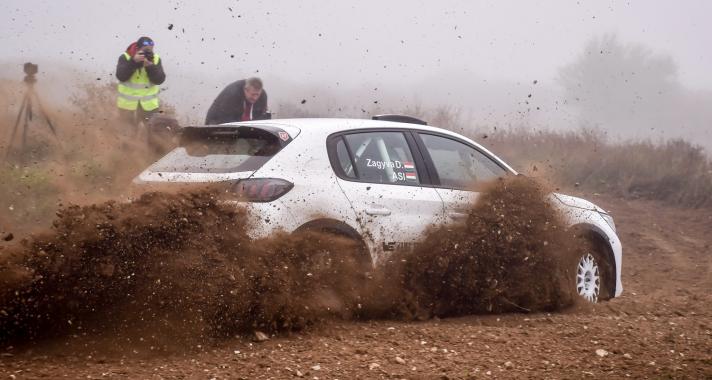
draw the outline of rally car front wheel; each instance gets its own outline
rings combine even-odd
[[[602,300],[606,300],[612,297],[612,290],[610,284],[613,278],[613,272],[611,267],[605,257],[601,252],[603,250],[601,246],[592,242],[591,246],[584,250],[578,260],[575,273],[575,280],[576,292],[585,300],[592,303],[596,303]]]

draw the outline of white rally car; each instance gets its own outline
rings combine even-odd
[[[422,121],[405,116],[384,115],[371,120],[349,119],[293,119],[256,121],[183,128],[179,146],[134,178],[134,184],[151,187],[213,183],[221,183],[238,193],[257,220],[252,223],[255,237],[267,235],[279,229],[292,232],[308,229],[324,230],[352,238],[367,248],[364,259],[375,265],[390,251],[417,243],[429,225],[463,219],[466,211],[478,194],[467,190],[475,183],[517,173],[503,161],[475,142],[454,132],[426,125]],[[578,294],[592,302],[620,295],[622,291],[621,276],[622,249],[612,218],[602,209],[584,199],[552,193],[552,202],[564,211],[570,225],[583,228],[595,249],[581,253],[575,283]]]

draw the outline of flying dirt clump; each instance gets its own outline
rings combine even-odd
[[[433,227],[414,252],[397,252],[382,266],[366,271],[359,259],[361,246],[346,238],[317,231],[294,234],[279,232],[266,238],[254,239],[249,237],[249,215],[244,209],[222,201],[211,191],[181,194],[148,193],[131,203],[109,202],[87,207],[71,206],[60,210],[52,230],[0,251],[0,341],[39,338],[55,335],[99,333],[153,335],[204,339],[255,331],[299,330],[324,318],[360,319],[377,318],[410,319],[492,312],[555,310],[571,304],[573,297],[566,283],[566,258],[573,246],[572,233],[565,230],[557,214],[545,200],[546,192],[527,179],[500,180],[486,188],[464,223]]]

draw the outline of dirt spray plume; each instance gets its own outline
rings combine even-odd
[[[378,291],[373,292],[372,314],[420,319],[425,318],[487,313],[553,311],[569,306],[575,301],[572,283],[576,252],[585,242],[577,238],[572,231],[566,228],[559,214],[547,201],[547,191],[540,184],[522,177],[499,180],[484,187],[478,200],[467,212],[467,218],[461,223],[433,227],[413,252],[400,252],[394,255],[383,268]]]
[[[492,312],[555,310],[571,304],[574,295],[562,283],[567,277],[566,254],[572,250],[571,233],[565,230],[555,211],[545,202],[545,192],[527,179],[500,180],[485,190],[464,223],[433,228],[414,252],[396,252],[385,265],[365,272],[356,258],[359,246],[349,239],[318,232],[295,234],[278,233],[265,239],[250,239],[247,212],[219,200],[214,193],[180,194],[148,193],[132,203],[109,202],[89,207],[70,206],[61,211],[52,231],[0,251],[0,340],[79,333],[132,331],[204,339],[260,330],[271,331],[299,330],[324,318],[385,318],[410,319]]]
[[[294,235],[278,233],[268,239],[252,240],[247,235],[247,215],[243,210],[220,202],[214,193],[202,192],[195,194],[147,193],[133,203],[109,202],[93,206],[72,206],[61,210],[52,232],[23,241],[21,245],[0,251],[0,339],[20,336],[28,338],[91,331],[159,330],[165,335],[187,335],[191,337],[210,337],[258,329],[274,331],[299,329],[317,319],[344,309],[338,297],[350,295],[358,283],[353,276],[346,280],[340,274],[359,275],[348,269],[349,260],[329,258],[324,252],[353,250],[353,242],[335,236],[313,233]]]

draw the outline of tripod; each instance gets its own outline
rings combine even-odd
[[[26,66],[25,72],[27,74],[24,79],[26,87],[26,91],[23,97],[13,130],[6,151],[5,160],[9,157],[21,120],[23,119],[22,142],[20,153],[24,154],[27,142],[27,135],[30,124],[33,118],[33,101],[39,109],[39,115],[43,117],[53,135],[57,136],[56,130],[45,110],[35,90],[34,85],[36,82],[35,73],[28,71]]]

